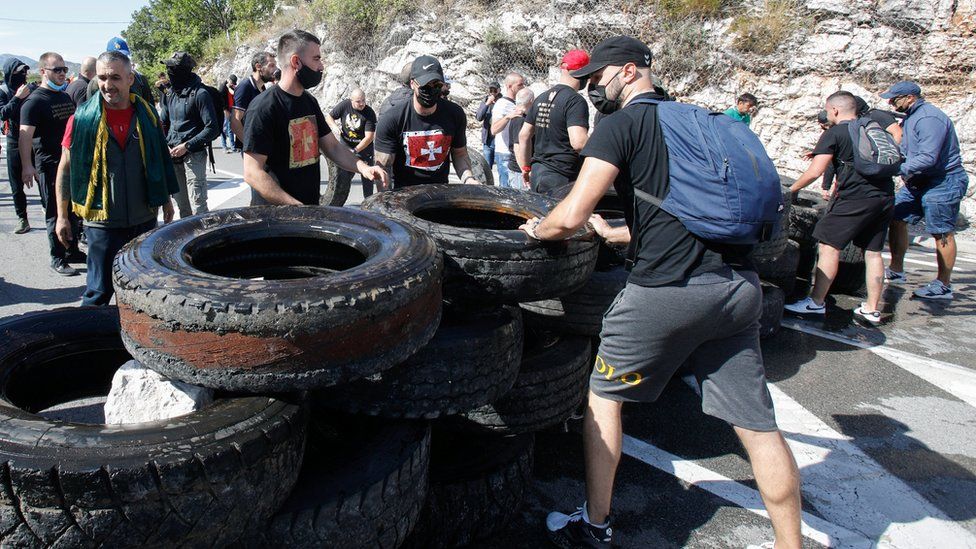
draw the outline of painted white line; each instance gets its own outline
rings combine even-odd
[[[801,320],[784,317],[781,325],[786,328],[860,348],[871,352],[914,375],[958,398],[976,408],[976,371],[954,364],[922,356],[874,343],[859,340],[811,326]]]
[[[713,494],[729,502],[765,518],[770,518],[757,491],[734,480],[628,435],[623,436],[623,452],[627,455]],[[871,540],[859,534],[833,524],[811,514],[803,512],[801,528],[804,536],[828,547],[869,548],[875,546]]]
[[[937,268],[938,264],[932,261],[927,261],[912,259],[906,256],[903,261],[906,263],[911,263],[930,267]],[[969,273],[973,271],[967,269],[961,268],[957,265],[953,270],[953,272]],[[882,254],[884,259],[888,260],[892,259],[889,253],[886,252]],[[958,256],[957,259],[958,262]]]
[[[237,179],[242,179],[243,181],[243,175],[232,172],[227,171],[220,169],[219,169],[214,170],[218,173],[225,175],[229,177]]]
[[[217,209],[223,204],[241,193],[246,191],[250,188],[243,180],[239,179],[230,179],[208,188],[207,204],[211,211]],[[162,211],[160,211],[158,217],[158,221],[162,223]],[[233,175],[228,172],[224,172],[217,170],[219,172]]]

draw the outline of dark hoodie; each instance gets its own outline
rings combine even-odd
[[[23,101],[13,95],[18,91],[11,84],[11,76],[22,66],[28,66],[17,58],[11,58],[2,66],[3,76],[3,82],[4,86],[0,87],[0,122],[5,130],[10,147],[15,147],[18,141],[18,137],[20,124],[20,112]]]
[[[202,84],[200,77],[193,74],[188,84],[180,89],[174,88],[162,99],[160,115],[165,127],[168,127],[167,144],[172,147],[186,142],[189,152],[197,152],[205,149],[207,144],[218,135],[222,128],[217,127],[217,120],[212,99]]]

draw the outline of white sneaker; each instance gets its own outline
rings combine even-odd
[[[904,272],[897,272],[885,267],[884,274],[884,282],[890,284],[903,284],[907,283],[907,278]]]
[[[855,319],[860,319],[868,322],[875,326],[881,323],[881,315],[880,311],[869,311],[866,306],[866,303],[862,302],[860,306],[854,310]]]
[[[774,549],[775,545],[775,542],[766,542],[760,545],[749,545],[745,548],[747,549]]]
[[[796,314],[807,315],[809,314],[824,315],[826,310],[825,304],[818,305],[809,297],[791,304],[786,304],[784,307],[785,310]]]
[[[934,280],[927,285],[914,291],[913,295],[920,298],[938,300],[949,300],[953,299],[953,295],[951,286],[947,286],[938,280]]]

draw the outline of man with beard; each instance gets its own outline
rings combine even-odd
[[[169,146],[179,185],[179,194],[175,197],[181,218],[209,211],[207,203],[207,168],[208,156],[207,145],[221,132],[212,98],[199,77],[191,71],[197,64],[187,52],[177,52],[164,62],[172,89],[161,102],[161,118],[164,128],[168,128],[166,140]],[[190,169],[193,175],[192,182],[187,181],[186,168]]]
[[[29,66],[12,56],[3,66],[3,83],[0,87],[0,121],[6,140],[7,172],[18,222],[14,234],[24,234],[30,230],[27,214],[27,200],[24,190],[25,182],[21,175],[22,167],[19,146],[18,148],[21,111],[23,103],[32,92],[32,87],[26,84]],[[29,188],[32,183],[26,183]]]
[[[320,40],[306,31],[296,30],[283,35],[279,40],[277,50],[282,73],[280,83],[260,95],[250,104],[244,134],[244,180],[253,189],[251,205],[315,205],[319,204],[320,170],[319,153],[323,153],[343,170],[358,172],[363,178],[379,183],[381,189],[386,188],[386,172],[361,160],[333,135],[317,102],[307,91],[320,83],[324,72]]]
[[[889,244],[892,257],[885,274],[886,281],[893,284],[904,284],[907,280],[904,270],[904,258],[908,245],[907,223],[916,224],[924,219],[926,231],[934,237],[938,267],[937,278],[925,286],[914,291],[914,296],[923,299],[952,300],[951,276],[957,252],[954,234],[961,201],[968,186],[968,177],[962,165],[959,142],[953,123],[944,112],[923,99],[921,89],[916,83],[904,81],[895,84],[882,95],[898,112],[906,114],[900,146],[905,160],[901,167],[900,174],[905,185],[896,195],[893,220],[889,232]]]
[[[625,35],[605,39],[593,49],[591,61],[570,76],[589,80],[589,95],[596,109],[612,114],[601,122],[581,153],[585,160],[571,193],[542,220],[532,219],[521,228],[531,237],[552,242],[568,238],[589,221],[599,234],[611,242],[627,243],[633,233],[632,266],[628,281],[604,318],[600,345],[593,369],[583,429],[586,472],[586,500],[574,513],[551,512],[546,521],[551,538],[560,547],[611,547],[611,497],[622,446],[621,408],[624,402],[654,402],[682,364],[692,369],[701,386],[703,412],[728,422],[745,447],[776,535],[775,546],[780,549],[799,549],[801,543],[799,477],[793,456],[777,427],[759,348],[760,284],[755,271],[748,267],[747,256],[750,246],[717,245],[701,240],[675,217],[650,201],[634,199],[644,194],[663,200],[670,190],[668,152],[659,118],[659,104],[633,103],[637,100],[664,99],[655,93],[650,77],[651,51],[644,43]],[[626,227],[612,228],[592,211],[612,184],[626,206]]]
[[[377,117],[372,108],[366,104],[366,99],[364,90],[357,88],[350,94],[349,98],[336,105],[326,117],[328,123],[340,140],[344,144],[361,160],[370,165],[373,165],[374,148],[373,143],[375,136]],[[352,182],[353,172],[339,168],[338,178],[340,185],[347,186]],[[361,178],[364,199],[374,193],[372,181]]]
[[[274,82],[275,74],[278,68],[274,55],[267,52],[259,52],[254,54],[251,60],[252,74],[242,82],[238,84],[234,92],[233,107],[233,115],[231,119],[231,130],[240,142],[234,144],[239,149],[244,138],[244,126],[246,113],[252,101],[265,89],[267,84]]]
[[[61,142],[68,119],[75,111],[74,103],[65,91],[67,87],[66,76],[68,70],[61,55],[48,51],[40,56],[39,65],[42,79],[41,84],[24,102],[21,112],[21,123],[18,143],[22,167],[21,172],[23,183],[30,187],[35,179],[38,183],[47,227],[52,270],[63,276],[73,276],[79,273],[68,263],[85,263],[85,254],[78,250],[76,240],[69,243],[67,247],[62,245],[55,233],[57,210],[55,182],[58,165],[62,153]],[[34,163],[30,160],[33,151]]]
[[[379,121],[376,142],[376,164],[392,171],[392,184],[394,189],[421,184],[448,184],[449,160],[463,184],[479,184],[472,173],[466,147],[466,116],[461,107],[441,96],[445,79],[440,62],[432,56],[419,56],[411,64],[410,79],[413,94],[410,100],[395,104]]]
[[[82,217],[88,242],[87,281],[81,305],[108,306],[113,294],[111,268],[114,257],[127,242],[139,235],[156,227],[158,210],[162,206],[165,223],[171,221],[174,213],[170,195],[177,192],[178,186],[161,126],[152,106],[138,95],[129,93],[135,78],[128,57],[117,51],[101,53],[96,63],[95,76],[100,92],[99,97],[82,104],[69,120],[62,141],[63,150],[57,174],[57,195],[58,211],[56,234],[65,246],[73,240],[72,211]]]

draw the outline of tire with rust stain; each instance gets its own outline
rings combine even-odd
[[[299,474],[304,444],[307,409],[303,403],[268,397],[218,397],[212,405],[178,418],[122,426],[78,423],[57,419],[62,412],[44,411],[53,405],[108,393],[115,370],[130,358],[120,338],[116,307],[83,307],[31,313],[0,322],[0,503],[0,543],[5,547],[224,547],[238,541],[250,521],[267,521],[287,497]]]
[[[116,258],[113,271],[125,347],[143,364],[169,377],[200,386],[246,392],[274,392],[304,390],[333,385],[372,375],[399,363],[425,345],[437,329],[441,308],[441,260],[431,239],[408,225],[372,213],[346,208],[295,206],[291,207],[256,207],[215,211],[164,226],[132,240]]]
[[[517,376],[523,345],[522,315],[517,307],[491,306],[475,310],[446,306],[437,332],[430,342],[402,364],[376,375],[315,394],[315,400],[323,405],[347,412],[396,418],[433,418],[472,410],[495,400],[511,388]]]
[[[598,251],[597,241],[591,227],[582,229],[569,239],[544,243],[533,239],[517,228],[532,217],[545,217],[557,202],[542,195],[512,189],[475,185],[419,185],[394,192],[375,194],[363,203],[363,209],[382,213],[416,227],[433,237],[444,256],[444,293],[446,298],[458,301],[487,301],[511,303],[540,300],[567,294],[582,286],[593,272]]]

